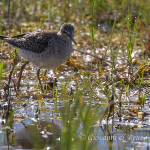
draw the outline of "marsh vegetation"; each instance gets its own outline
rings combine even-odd
[[[118,149],[150,149],[150,143],[150,66],[150,1],[146,0],[81,0],[68,0],[64,1],[56,0],[0,0],[0,35],[12,36],[32,31],[43,30],[59,30],[59,27],[65,22],[71,22],[75,24],[75,39],[78,44],[74,46],[74,51],[68,61],[55,70],[55,79],[47,84],[47,81],[50,80],[49,73],[43,70],[40,75],[44,92],[42,94],[36,74],[37,69],[30,64],[25,67],[19,90],[17,89],[17,85],[21,66],[26,61],[17,55],[17,49],[11,48],[6,43],[0,42],[0,101],[1,125],[0,127],[1,131],[0,135],[1,141],[0,149],[50,149],[73,150]]]

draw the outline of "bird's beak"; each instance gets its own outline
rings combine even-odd
[[[72,41],[77,45],[76,41],[74,40],[72,36],[69,36]]]

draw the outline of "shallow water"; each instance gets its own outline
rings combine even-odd
[[[48,73],[45,77],[45,70],[41,70],[41,78],[44,91],[43,95],[36,76],[37,69],[28,64],[23,72],[21,83],[20,91],[16,91],[20,68],[25,61],[21,58],[16,59],[18,63],[14,69],[9,90],[7,89],[8,77],[13,65],[14,58],[16,57],[15,50],[4,43],[0,42],[0,58],[3,63],[2,78],[0,81],[0,124],[0,149],[46,149],[44,150],[55,149],[109,149],[150,149],[150,96],[149,92],[150,88],[149,84],[150,78],[150,59],[148,54],[144,55],[145,47],[143,43],[147,41],[148,37],[148,31],[147,26],[143,22],[144,18],[138,21],[139,32],[134,33],[133,23],[129,31],[126,18],[121,23],[119,6],[118,10],[100,12],[98,6],[100,5],[95,5],[96,17],[94,24],[96,24],[94,30],[94,48],[92,47],[91,28],[91,5],[86,5],[83,0],[77,1],[73,1],[65,2],[55,1],[35,1],[32,5],[29,1],[21,4],[22,1],[15,1],[11,3],[10,20],[7,17],[7,5],[4,1],[0,3],[3,9],[0,15],[1,19],[0,30],[1,35],[14,35],[30,31],[59,29],[59,27],[64,21],[74,22],[76,30],[75,39],[78,44],[74,46],[75,50],[72,54],[70,60],[63,64],[54,73],[55,83],[53,81],[52,74]],[[112,31],[113,22],[115,17],[117,18],[116,23],[115,30]],[[8,113],[8,105],[9,101],[11,102],[9,116]],[[142,12],[140,12],[139,20],[142,17]],[[129,55],[130,50],[133,50],[131,55]],[[125,27],[119,28],[125,23]],[[111,109],[111,101],[114,107]],[[110,40],[111,32],[115,32],[113,33]],[[21,9],[25,7],[25,12]],[[126,14],[130,13],[127,10]]]

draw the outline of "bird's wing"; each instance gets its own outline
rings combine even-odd
[[[5,41],[9,44],[17,48],[23,49],[29,51],[37,52],[38,53],[44,51],[48,46],[49,41],[53,40],[53,39],[57,34],[57,32],[51,32],[45,31],[39,32],[41,31],[37,32],[39,31],[36,32],[32,32],[28,34],[24,34],[16,36],[9,38],[8,37],[3,40]]]

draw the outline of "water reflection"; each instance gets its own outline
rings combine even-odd
[[[33,122],[29,124],[21,123],[15,123],[14,126],[14,132],[10,130],[7,130],[5,134],[3,134],[3,138],[1,148],[4,149],[47,149],[47,148],[59,150],[60,148],[60,140],[59,142],[60,136],[60,122],[55,120],[56,121],[43,121]]]

